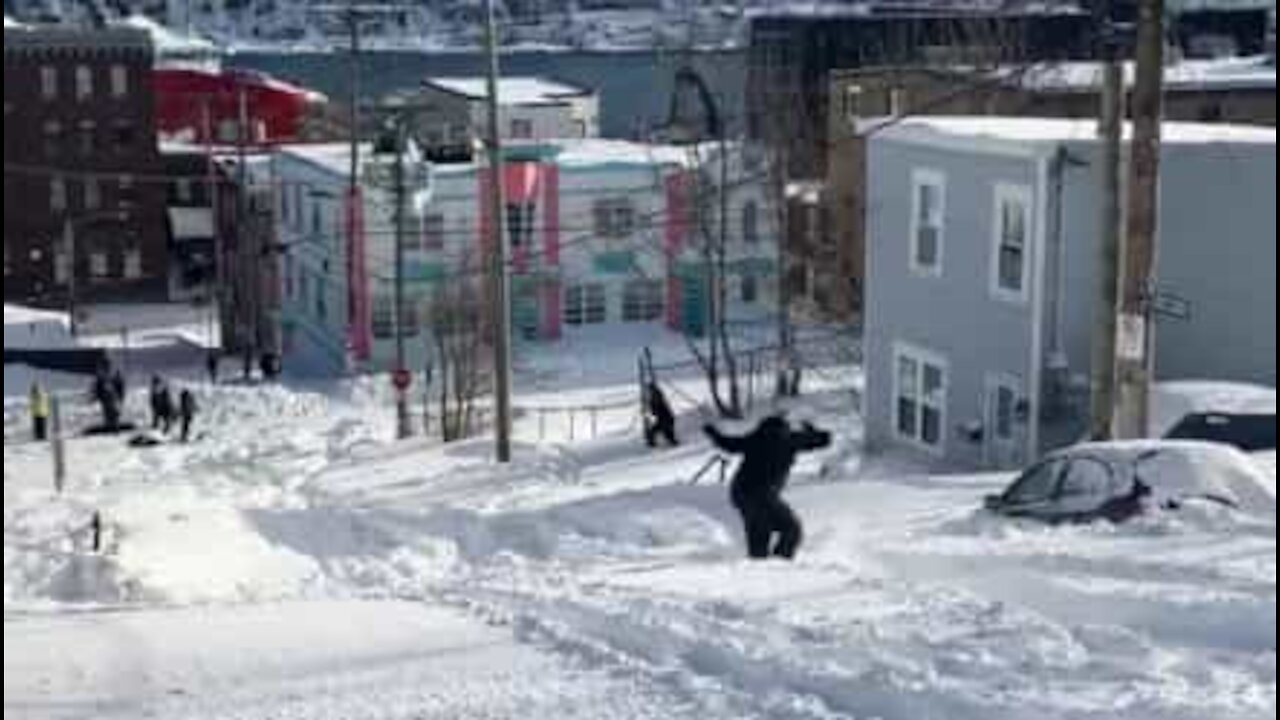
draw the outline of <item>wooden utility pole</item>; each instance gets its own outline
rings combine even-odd
[[[1122,162],[1125,86],[1123,56],[1111,2],[1106,2],[1098,19],[1100,41],[1105,59],[1099,134],[1103,152],[1100,170],[1103,193],[1103,209],[1100,228],[1099,280],[1093,341],[1092,374],[1092,411],[1091,438],[1096,441],[1107,441],[1115,438],[1118,312],[1120,259],[1123,221],[1122,200],[1123,193]]]
[[[505,180],[499,111],[499,80],[500,74],[496,14],[494,0],[486,0],[486,47],[488,59],[488,141],[490,176],[489,196],[492,234],[491,243],[492,254],[491,300],[494,324],[495,428],[496,458],[499,463],[510,463],[512,458],[511,437],[512,427],[511,404],[511,310],[509,300],[509,276],[507,266],[506,216],[503,185]]]
[[[395,151],[396,155],[394,167],[395,199],[394,219],[395,224],[394,239],[395,276],[394,280],[396,376],[397,434],[399,439],[404,440],[412,436],[412,423],[409,406],[409,380],[411,376],[408,371],[406,341],[408,329],[406,325],[407,320],[405,291],[406,235],[406,215],[407,191],[405,163],[405,155],[408,144],[408,118],[402,115],[395,118]]]
[[[1140,0],[1138,4],[1136,79],[1133,94],[1133,138],[1131,146],[1129,198],[1126,245],[1122,258],[1121,308],[1119,338],[1119,408],[1117,430],[1120,438],[1146,437],[1149,429],[1151,391],[1155,368],[1155,344],[1154,307],[1160,200],[1159,191],[1163,109],[1165,0]]]

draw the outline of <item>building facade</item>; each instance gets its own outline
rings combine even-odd
[[[1101,295],[1099,227],[1102,197],[1096,168],[1100,162],[1095,122],[996,118],[921,118],[904,122],[875,135],[869,146],[868,271],[865,345],[867,384],[865,408],[869,443],[875,449],[900,448],[950,469],[1014,469],[1049,451],[1087,436],[1096,299]],[[1157,373],[1161,380],[1206,379],[1275,384],[1275,134],[1270,128],[1167,124],[1162,176],[1157,309]]]
[[[1086,119],[1097,118],[1102,67],[1095,63],[1057,63],[1031,67],[979,72],[933,68],[885,68],[840,71],[833,74],[828,125],[832,141],[822,204],[829,218],[831,258],[819,258],[815,264],[816,284],[824,287],[835,315],[860,314],[864,281],[866,195],[868,180],[866,127],[875,128],[877,118],[896,116],[929,115],[984,115]],[[1275,126],[1275,65],[1265,58],[1256,57],[1221,61],[1185,61],[1166,68],[1166,117],[1173,121]]]
[[[48,27],[24,26],[4,29],[5,151],[5,299],[29,304],[63,306],[75,289],[76,301],[162,299],[166,293],[169,266],[164,213],[165,190],[156,143],[154,94],[151,83],[152,48],[144,33],[115,29],[86,31]]]
[[[552,342],[581,329],[659,323],[694,336],[705,332],[710,292],[703,242],[720,234],[699,216],[705,176],[692,149],[590,140],[518,144],[508,148],[504,185],[511,261],[513,334],[524,342]],[[395,201],[384,160],[368,159],[359,219],[364,251],[357,264],[364,272],[348,273],[345,196],[348,149],[341,146],[302,146],[281,152],[274,163],[279,192],[280,237],[290,250],[282,261],[282,326],[286,363],[297,372],[334,375],[351,365],[352,348],[369,345],[368,369],[388,369],[393,363],[395,327]],[[491,222],[486,196],[492,176],[482,164],[412,165],[406,190],[406,326],[411,362],[418,368],[430,351],[430,322],[434,308],[461,284],[469,284],[483,298]],[[731,159],[726,274],[735,313],[765,312],[774,296],[777,246],[761,183],[741,181],[751,173]]]
[[[598,96],[594,91],[553,80],[531,77],[504,77],[499,84],[499,129],[504,140],[533,141],[598,138],[600,134],[600,113]],[[476,140],[488,134],[487,87],[484,78],[429,78],[418,88],[397,98],[411,105],[416,128],[415,135],[430,157],[443,161],[469,159]]]

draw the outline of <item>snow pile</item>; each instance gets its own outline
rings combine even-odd
[[[5,304],[4,309],[4,346],[7,350],[22,349],[54,350],[74,348],[76,344],[70,332],[70,323],[67,314]]]

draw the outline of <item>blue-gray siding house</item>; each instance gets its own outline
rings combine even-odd
[[[1093,326],[1100,287],[1100,151],[1094,122],[991,118],[919,118],[877,128],[870,141],[865,349],[867,438],[871,451],[902,447],[947,469],[1013,468],[1084,436],[1088,427]],[[1276,232],[1276,158],[1274,129],[1170,124],[1165,132],[1158,288],[1177,317],[1161,318],[1157,330],[1157,369],[1160,379],[1213,379],[1275,384]]]

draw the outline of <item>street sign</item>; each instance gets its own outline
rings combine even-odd
[[[407,391],[412,385],[413,380],[412,375],[408,370],[398,370],[393,373],[392,379],[395,389],[401,392]]]
[[[1192,306],[1189,300],[1170,293],[1158,291],[1153,299],[1152,309],[1155,314],[1162,318],[1186,322],[1191,320],[1192,314]]]

